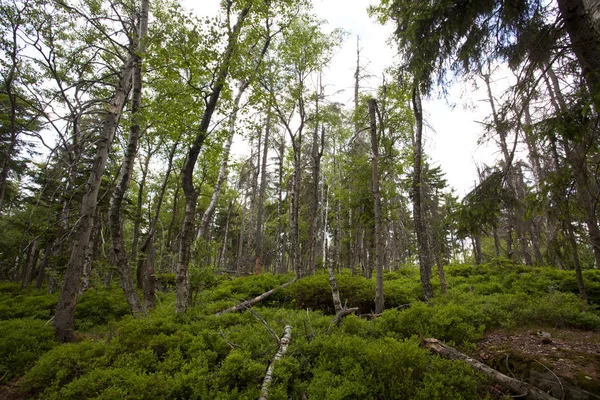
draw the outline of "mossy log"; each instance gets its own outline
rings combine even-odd
[[[234,306],[221,311],[216,313],[217,316],[231,312],[236,312],[247,309],[253,306],[263,300],[267,298],[277,291],[277,290],[282,289],[290,285],[296,281],[296,279],[294,279],[286,283],[270,290],[252,299],[244,301]]]
[[[433,338],[428,338],[423,340],[424,347],[446,358],[453,360],[460,360],[465,362],[478,372],[482,373],[513,392],[522,396],[526,396],[527,399],[534,400],[557,400],[556,398],[537,388],[523,381],[507,376],[475,359],[468,356],[451,347],[444,344],[438,340]]]

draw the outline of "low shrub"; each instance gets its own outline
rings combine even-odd
[[[54,331],[51,326],[40,320],[30,319],[14,319],[10,320],[0,321],[0,385],[8,382],[15,378],[20,376],[33,366],[39,357],[56,345],[54,338]]]
[[[13,290],[18,285],[10,284],[4,284],[4,290],[0,291],[0,320],[6,320],[18,318],[30,318],[48,320],[53,316],[58,300],[58,294],[49,294],[45,291],[32,289],[21,290],[17,291]]]
[[[75,317],[76,329],[82,331],[87,331],[93,327],[104,326],[111,322],[119,320],[130,314],[130,310],[124,296],[123,291],[119,288],[113,288],[112,290],[98,289],[92,289],[88,290],[82,295],[78,299]]]

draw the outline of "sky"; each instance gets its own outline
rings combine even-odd
[[[495,144],[479,145],[478,140],[484,130],[479,122],[486,118],[490,109],[486,92],[481,89],[475,90],[473,84],[457,83],[447,89],[449,94],[446,98],[433,98],[423,99],[423,106],[425,122],[424,137],[424,148],[434,166],[441,166],[449,185],[455,189],[457,195],[461,198],[475,186],[477,179],[477,164],[493,164],[499,153]],[[331,100],[349,105],[353,103],[354,74],[356,66],[357,34],[360,38],[361,65],[372,78],[361,81],[361,93],[373,91],[381,81],[382,71],[393,63],[398,51],[388,43],[393,31],[393,26],[382,26],[368,16],[367,9],[370,4],[378,4],[378,0],[313,0],[313,12],[320,18],[327,21],[325,29],[343,28],[348,34],[347,39],[332,59],[324,73],[323,82],[327,84],[326,93]],[[219,0],[204,0],[200,6],[198,1],[190,0],[182,0],[182,5],[204,15],[212,15],[218,11]]]

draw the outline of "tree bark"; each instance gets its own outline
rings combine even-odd
[[[121,72],[119,82],[102,123],[101,135],[97,143],[97,153],[93,163],[81,204],[80,218],[75,228],[75,240],[65,274],[61,291],[55,314],[54,325],[56,332],[56,339],[60,342],[70,342],[75,340],[74,327],[74,317],[79,289],[85,250],[89,241],[93,223],[93,219],[97,203],[97,198],[111,145],[118,126],[118,122],[128,94],[131,87],[131,77],[135,63],[135,56],[129,56],[125,63]]]
[[[193,236],[197,199],[199,195],[194,186],[193,179],[194,169],[201,149],[208,135],[208,129],[222,91],[229,73],[230,66],[242,27],[249,13],[251,6],[251,2],[239,12],[237,21],[229,35],[227,46],[216,75],[213,89],[208,99],[197,134],[190,148],[182,170],[182,185],[186,200],[184,220],[182,225],[176,277],[176,312],[185,312],[190,302],[190,286],[188,276],[188,271],[191,243]]]
[[[423,209],[421,168],[422,162],[422,119],[423,119],[420,96],[417,85],[415,84],[412,95],[413,108],[415,116],[416,127],[415,131],[414,166],[412,187],[413,203],[413,211],[419,251],[420,276],[425,300],[428,301],[433,297],[433,289],[431,283],[431,275],[432,265]]]
[[[141,220],[142,220],[142,212],[144,195],[144,191],[149,170],[149,165],[151,158],[151,152],[148,152],[142,165],[142,175],[138,186],[138,190],[136,212],[134,223],[132,246],[131,257],[131,261],[135,263],[138,261],[137,253],[137,249],[139,241]],[[143,270],[136,268],[136,283],[138,288],[143,288]]]
[[[287,347],[291,340],[291,334],[292,328],[290,325],[286,325],[284,329],[285,334],[281,339],[279,343],[279,348],[276,354],[270,364],[268,368],[264,379],[261,388],[261,394],[259,400],[268,400],[268,392],[273,376],[272,376],[275,363],[283,357],[287,351]]]
[[[39,252],[38,247],[39,243],[38,239],[34,239],[30,245],[27,258],[25,264],[25,270],[22,279],[22,289],[26,288],[31,281],[34,275],[35,267],[37,263]]]
[[[372,190],[374,201],[375,231],[376,272],[376,285],[375,308],[375,314],[382,314],[384,307],[383,278],[383,256],[382,227],[381,202],[379,184],[379,176],[378,167],[379,153],[378,149],[379,145],[379,141],[377,133],[377,127],[376,112],[377,104],[375,99],[370,99],[368,103],[370,122],[370,131],[372,154]]]
[[[154,216],[150,224],[149,231],[145,240],[140,248],[140,256],[138,260],[138,274],[142,281],[142,285],[144,296],[144,304],[147,309],[153,309],[155,305],[154,303],[155,291],[155,283],[156,279],[154,266],[155,256],[155,251],[154,244],[156,232],[156,228],[159,218],[162,205],[168,184],[168,181],[172,170],[173,160],[180,141],[176,141],[173,145],[169,154],[167,169],[164,174],[163,181],[159,193]]]
[[[258,203],[256,227],[255,240],[255,275],[261,274],[263,253],[262,238],[262,230],[264,210],[264,205],[267,183],[267,164],[271,119],[270,106],[267,110],[267,114],[263,142],[262,161],[260,169],[260,175],[261,177],[259,189],[259,199]]]
[[[330,287],[332,292],[332,296],[334,307],[336,314],[342,310],[342,305],[340,297],[338,285],[333,266],[328,264],[328,275]]]
[[[320,176],[321,158],[323,153],[324,127],[322,131],[321,138],[319,138],[319,117],[319,99],[323,93],[323,89],[321,85],[319,91],[316,95],[315,106],[315,126],[313,131],[311,155],[313,166],[311,196],[310,219],[309,248],[308,274],[313,275],[316,269],[317,226],[317,219],[319,212],[319,186]]]
[[[142,0],[140,12],[136,51],[133,56],[134,62],[132,79],[133,83],[133,89],[131,105],[131,110],[133,122],[130,129],[130,133],[124,157],[121,165],[117,182],[110,200],[109,217],[109,226],[111,234],[112,250],[120,279],[120,283],[131,311],[135,314],[146,314],[136,290],[123,237],[123,231],[121,214],[123,200],[130,183],[138,148],[139,139],[141,135],[140,114],[142,91],[142,71],[143,55],[145,51],[145,45],[148,28],[148,16],[149,0]]]
[[[285,146],[285,134],[282,133],[279,147],[278,170],[278,198],[277,213],[278,217],[277,232],[278,232],[277,239],[278,246],[277,265],[277,272],[281,274],[287,272],[286,261],[286,246],[287,236],[284,227],[283,219],[284,217],[283,183],[283,174]]]

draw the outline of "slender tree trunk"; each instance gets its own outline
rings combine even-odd
[[[377,127],[376,112],[377,104],[375,99],[370,99],[368,103],[370,122],[370,131],[372,154],[372,190],[374,201],[375,231],[376,277],[375,314],[382,314],[384,307],[383,278],[383,252],[382,229],[382,220],[378,165],[379,155],[378,146],[379,148],[379,139],[377,133]]]
[[[425,300],[428,301],[433,297],[433,289],[431,283],[431,275],[432,265],[423,209],[421,168],[422,162],[422,118],[423,120],[420,95],[416,83],[413,89],[412,99],[416,125],[415,134],[414,163],[413,181],[412,185],[413,205],[413,210],[419,253],[420,274]]]
[[[154,302],[155,292],[155,283],[156,279],[154,266],[155,262],[155,255],[156,251],[154,245],[156,233],[156,228],[159,218],[162,205],[168,184],[169,179],[172,169],[174,156],[179,143],[178,141],[174,143],[169,154],[167,169],[164,174],[163,181],[157,198],[157,203],[153,218],[150,223],[149,231],[146,238],[140,248],[140,256],[137,262],[138,264],[137,269],[139,278],[142,280],[143,296],[146,309],[153,309],[155,306]]]
[[[333,266],[328,264],[328,272],[329,282],[332,293],[333,302],[335,311],[336,314],[340,312],[342,308],[342,305],[340,297],[338,285]]]
[[[22,286],[21,284],[22,289],[27,287],[31,281],[35,271],[35,267],[37,263],[39,253],[38,246],[38,239],[34,239],[31,244],[28,252],[28,256],[26,260],[25,266],[25,270],[22,279]]]
[[[114,259],[117,265],[121,285],[130,308],[134,314],[146,314],[136,290],[123,237],[123,222],[121,217],[122,205],[125,194],[128,189],[137,153],[139,139],[141,135],[140,113],[142,94],[142,71],[143,55],[145,51],[145,45],[148,28],[148,18],[149,0],[142,0],[139,22],[139,33],[137,39],[136,53],[134,54],[132,103],[131,110],[133,122],[130,129],[130,133],[126,150],[120,169],[117,183],[110,200],[109,221]]]
[[[131,258],[131,262],[137,263],[137,249],[139,241],[141,220],[142,220],[142,212],[144,197],[144,191],[149,170],[149,165],[151,158],[151,153],[149,152],[146,156],[142,168],[142,174],[138,188],[136,212],[134,223]],[[136,279],[137,287],[141,289],[143,286],[143,270],[136,268]]]
[[[590,133],[585,132],[581,142],[572,144],[566,142],[564,146],[567,162],[569,162],[574,172],[575,181],[577,185],[577,201],[585,217],[584,219],[588,228],[588,233],[595,257],[596,263],[596,268],[600,268],[600,230],[598,226],[597,209],[600,192],[594,178],[590,179],[589,170],[586,159],[586,144],[596,140]],[[561,91],[559,82],[552,68],[548,67],[547,71],[551,84],[547,82],[548,89],[551,94],[552,103],[555,108],[555,111],[563,113],[568,112],[568,108]],[[556,170],[560,168],[555,141],[552,141],[553,156]],[[564,212],[569,214],[566,219],[571,220],[570,212],[567,205]],[[575,262],[576,267],[580,262]]]
[[[575,237],[574,231],[570,217],[570,214],[567,214],[565,219],[566,231],[568,236],[568,240],[571,251],[571,255],[573,260],[580,297],[582,300],[587,301],[587,293],[583,277],[579,258],[578,253],[577,243]]]
[[[191,300],[188,273],[191,243],[193,236],[197,199],[199,194],[194,187],[193,180],[193,175],[198,156],[208,134],[208,129],[226,80],[229,74],[230,63],[233,56],[240,32],[250,10],[251,2],[239,12],[238,19],[229,36],[227,46],[216,75],[214,87],[208,99],[196,137],[190,148],[182,170],[182,185],[186,200],[185,213],[181,231],[181,238],[178,258],[176,280],[176,312],[185,312]]]
[[[481,246],[481,239],[480,235],[473,235],[472,238],[472,243],[475,261],[475,264],[479,265],[483,263],[483,256]]]
[[[117,129],[119,119],[131,86],[131,77],[135,63],[135,56],[130,56],[126,61],[121,72],[119,83],[103,120],[101,135],[97,143],[97,153],[93,163],[81,204],[80,218],[75,228],[75,239],[69,262],[66,270],[54,320],[54,326],[56,330],[56,337],[59,342],[70,342],[75,339],[74,328],[74,319],[77,297],[79,290],[85,250],[89,241],[93,223],[93,219],[96,208],[99,189],[112,142]]]
[[[225,255],[227,251],[227,247],[229,232],[231,214],[233,207],[233,200],[231,200],[229,204],[227,213],[226,222],[221,251],[220,251],[218,260],[216,264],[220,270],[226,269]]]
[[[255,239],[256,231],[255,225],[256,225],[257,204],[258,186],[258,179],[260,167],[262,136],[262,130],[258,129],[256,152],[252,149],[249,163],[252,173],[252,181],[250,193],[250,206],[247,231],[247,254],[250,260],[254,262],[254,267],[256,266],[255,261],[251,256],[256,250],[254,239]],[[249,264],[249,273],[253,270],[252,266]],[[253,143],[251,142],[251,148]]]
[[[278,251],[277,272],[281,274],[287,272],[286,263],[286,246],[287,236],[285,231],[283,222],[284,214],[283,187],[283,171],[285,147],[285,134],[282,134],[279,149],[278,181],[278,201],[277,210],[278,220],[277,235]]]
[[[207,240],[208,227],[211,222],[219,200],[223,184],[227,178],[228,172],[228,164],[231,146],[235,135],[236,122],[242,96],[249,84],[248,80],[241,82],[234,100],[233,110],[229,117],[229,133],[227,141],[224,146],[217,181],[209,204],[202,216],[197,237],[199,239]]]
[[[294,157],[293,188],[291,201],[292,211],[290,218],[290,234],[292,250],[292,257],[293,267],[296,273],[297,279],[301,278],[305,275],[302,264],[300,244],[300,231],[299,227],[300,207],[300,192],[301,170],[301,146],[301,142],[294,147]]]
[[[99,239],[98,237],[101,233],[102,225],[102,221],[100,215],[97,214],[94,219],[92,231],[89,242],[86,248],[85,253],[85,259],[82,272],[80,295],[87,291],[90,285],[91,273],[93,265],[94,255],[94,250]]]
[[[257,217],[255,239],[255,274],[257,275],[261,273],[262,265],[261,265],[263,256],[262,239],[262,230],[264,210],[264,204],[266,192],[267,180],[267,164],[271,119],[270,109],[267,109],[267,114],[263,142],[262,161],[260,169],[260,178],[261,176],[259,191],[259,198],[257,212]]]
[[[494,241],[495,255],[496,257],[500,257],[501,250],[500,247],[500,240],[496,226],[494,226],[493,229],[493,237]]]
[[[19,133],[19,129],[17,125],[17,97],[14,91],[14,86],[17,73],[19,45],[19,38],[18,38],[21,22],[23,9],[14,16],[16,20],[7,34],[11,36],[12,41],[7,41],[6,45],[6,54],[10,60],[10,64],[7,75],[3,75],[3,81],[4,87],[9,103],[8,127],[10,134],[8,146],[0,152],[0,211],[4,209],[8,178],[11,167],[11,157],[14,155],[17,144],[17,140]]]
[[[320,89],[320,93],[317,93],[315,103],[315,126],[313,131],[311,155],[313,166],[311,196],[310,219],[309,248],[308,274],[313,275],[316,269],[317,226],[317,219],[319,211],[319,198],[320,165],[322,152],[319,142],[323,140],[324,134],[324,128],[323,126],[322,139],[319,140],[319,106],[319,99],[322,94],[322,86]]]
[[[44,255],[41,267],[38,274],[36,278],[36,284],[35,288],[39,290],[42,286],[46,276],[46,271],[48,267],[50,257],[52,252],[53,242],[51,241],[46,244],[44,251]]]

